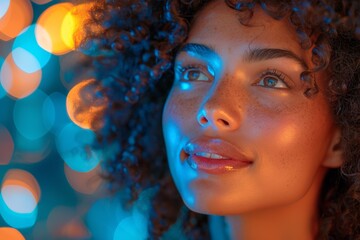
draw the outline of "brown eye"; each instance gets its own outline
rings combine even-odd
[[[183,74],[182,78],[187,81],[207,81],[210,79],[206,76],[207,75],[203,73],[199,70],[197,69],[188,69],[183,72]]]
[[[179,80],[186,81],[210,81],[210,75],[212,74],[208,73],[208,71],[202,69],[205,67],[201,66],[194,66],[190,65],[188,66],[183,66],[185,67],[179,66],[178,66],[175,68],[177,73],[177,77]]]

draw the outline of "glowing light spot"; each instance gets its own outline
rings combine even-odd
[[[46,158],[50,153],[52,148],[50,136],[47,135],[35,140],[30,140],[22,135],[23,134],[16,132],[14,139],[16,150],[11,161],[15,163],[36,163]]]
[[[1,81],[0,82],[0,99],[6,95],[6,91],[4,90],[2,86]],[[4,58],[0,57],[0,72],[2,67],[2,66],[5,60]]]
[[[0,165],[5,165],[9,163],[12,157],[14,149],[14,143],[11,135],[7,129],[3,126],[0,125]]]
[[[40,5],[46,4],[52,1],[53,0],[32,0],[32,2],[33,2]]]
[[[19,68],[27,73],[32,73],[39,70],[41,67],[39,63],[35,57],[32,54],[25,50],[21,48],[17,48],[13,50],[13,57],[15,62]],[[18,61],[15,60],[18,59]]]
[[[51,44],[47,41],[43,41],[42,34],[40,28],[36,27],[36,38],[40,46],[49,52],[57,55],[61,55],[67,53],[72,50],[72,49],[67,46],[64,42],[61,36],[61,28],[66,14],[70,11],[74,4],[68,3],[60,3],[50,7],[43,12],[39,18],[37,22],[37,26],[41,26],[47,32],[50,37]]]
[[[0,0],[0,19],[5,15],[8,10],[10,4],[10,0]]]
[[[61,36],[62,38],[64,43],[71,49],[75,49],[75,42],[80,42],[84,35],[84,32],[82,31],[84,24],[87,19],[89,19],[90,15],[89,16],[90,8],[94,5],[90,3],[85,3],[87,4],[82,4],[75,6],[68,12],[64,18],[64,20],[61,27]],[[76,37],[75,33],[77,33]]]
[[[180,86],[181,89],[184,90],[189,90],[191,86],[189,83],[183,82],[182,82]]]
[[[41,26],[37,26],[34,24],[25,29],[15,40],[13,46],[13,57],[15,62],[19,68],[28,73],[32,73],[39,70],[46,65],[49,61],[51,54],[40,47],[35,36],[35,29],[41,33],[42,41],[47,42],[49,45],[51,42],[50,37],[47,33]]]
[[[58,136],[60,132],[65,126],[71,122],[66,110],[66,97],[64,94],[57,92],[53,92],[55,93],[50,94],[46,100],[45,101],[43,114],[47,116],[44,116],[45,123],[46,125],[50,125],[53,127],[49,130]],[[53,107],[54,109],[54,114],[52,117],[52,111],[49,115],[45,109],[49,109]],[[54,122],[53,120],[54,117]]]
[[[1,192],[5,203],[12,211],[19,213],[30,213],[36,208],[37,204],[31,192],[27,189],[20,186],[7,186],[3,187]]]
[[[29,0],[17,0],[15,1],[10,1],[10,3],[7,10],[0,20],[0,39],[6,41],[10,40],[15,37],[26,27],[31,24],[33,16],[33,11],[32,6]],[[0,7],[1,11],[4,11],[1,6]]]
[[[100,89],[96,84],[95,80],[91,79],[89,80],[83,81],[73,87],[69,92],[66,103],[67,111],[70,118],[74,123],[81,127],[85,129],[90,129],[97,130],[103,126],[103,112],[105,109],[107,103],[107,99],[105,97],[97,96]]]
[[[7,227],[0,227],[0,235],[2,240],[25,240],[24,236],[16,229]]]
[[[48,96],[39,89],[30,96],[26,98],[19,100],[15,103],[13,115],[15,125],[19,133],[30,140],[34,140],[42,137],[48,132],[51,127],[51,123],[44,123],[43,115],[44,109],[44,103],[47,97]]]
[[[86,221],[94,239],[114,239],[114,234],[119,222],[125,217],[130,216],[130,213],[124,210],[120,204],[119,198],[103,198],[105,199],[100,199],[95,202],[92,206],[88,212],[86,216]],[[100,218],[103,221],[99,221]]]
[[[70,123],[63,129],[57,138],[56,144],[58,151],[60,155],[69,167],[74,170],[80,172],[87,172],[92,170],[99,164],[101,156],[100,152],[95,151],[91,149],[91,145],[95,139],[95,134],[91,130],[87,130],[83,129],[72,123]]]
[[[25,171],[16,169],[12,169],[7,172],[4,178],[3,184],[1,190],[0,206],[1,214],[6,223],[15,228],[27,228],[33,226],[36,221],[37,213],[37,204],[39,200],[40,196],[40,189],[38,184],[35,178],[29,173]]]
[[[35,91],[39,85],[41,80],[42,75],[42,71],[40,70],[33,73],[27,73],[20,69],[15,63],[12,54],[9,54],[2,66],[0,74],[0,81],[5,91],[11,96],[17,98],[23,98],[29,95]]]
[[[4,176],[2,188],[9,186],[18,186],[28,190],[32,195],[33,196],[36,203],[40,200],[41,191],[37,181],[32,174],[24,170],[16,169],[11,169]]]
[[[54,239],[87,239],[91,236],[89,232],[83,223],[79,219],[78,214],[76,210],[72,208],[60,206],[53,209],[50,213],[47,222],[47,226],[50,233]]]
[[[101,171],[100,165],[99,165],[91,171],[83,173],[84,172],[79,172],[75,171],[70,168],[65,164],[64,167],[66,177],[70,185],[77,191],[84,194],[94,194],[99,188],[99,187],[103,182],[103,180],[100,175],[100,169]]]

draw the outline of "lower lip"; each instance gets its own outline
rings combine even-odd
[[[196,170],[202,171],[211,174],[222,174],[227,173],[243,168],[250,166],[252,162],[232,159],[213,159],[195,155],[189,155],[186,160],[190,167]]]

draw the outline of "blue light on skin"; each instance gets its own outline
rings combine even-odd
[[[13,117],[15,126],[19,133],[30,140],[35,140],[40,138],[44,136],[49,131],[50,127],[49,123],[45,124],[43,118],[43,112],[44,102],[47,97],[48,96],[39,89],[29,96],[23,99],[18,100],[15,104],[13,113]]]
[[[2,188],[0,199],[0,212],[5,222],[10,226],[19,229],[32,227],[35,223],[37,218],[37,214],[38,210],[36,204],[34,207],[34,202],[35,200],[31,193],[27,190],[23,189],[24,190],[19,190],[19,186],[18,189],[9,189],[5,193]],[[23,211],[17,212],[10,208],[6,202],[10,200],[12,201],[16,200],[16,202],[12,204],[12,208],[17,208]],[[17,186],[8,186],[5,188],[11,188]],[[18,206],[15,205],[18,204]]]
[[[2,86],[1,81],[0,82],[0,99],[4,97],[6,94],[6,92]],[[4,58],[0,57],[0,72],[1,74],[1,70],[4,62],[5,61]],[[0,8],[1,10],[1,5]]]
[[[10,0],[0,0],[0,19],[5,15],[8,10],[10,4]]]
[[[188,43],[181,47],[181,48],[178,53],[179,55],[182,51],[183,52],[187,53],[190,57],[196,58],[205,62],[209,64],[208,69],[209,73],[215,76],[215,74],[214,70],[222,70],[223,68],[223,62],[219,55],[215,50],[210,47],[204,45],[192,43]]]
[[[51,54],[39,46],[39,45],[36,39],[35,32],[35,28],[38,27],[35,23],[26,28],[22,32],[15,40],[13,46],[13,55],[14,61],[19,68],[28,73],[32,73],[37,71],[45,66],[50,60]],[[37,59],[38,65],[34,63],[34,59]],[[21,50],[14,51],[18,48],[23,49]],[[25,53],[24,55],[21,53]]]
[[[185,91],[190,89],[191,87],[191,85],[187,82],[181,82],[180,85],[181,90],[184,90]]]
[[[95,139],[95,133],[92,131],[87,129],[83,129],[79,127],[73,123],[70,123],[64,127],[56,139],[56,143],[57,149],[61,157],[72,170],[80,172],[88,172],[94,169],[99,163],[102,157],[100,152],[91,149],[91,145]]]

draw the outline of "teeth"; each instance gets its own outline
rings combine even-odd
[[[220,155],[213,153],[201,152],[197,152],[199,153],[195,153],[195,155],[204,157],[208,158],[217,159],[225,159],[227,158]]]

